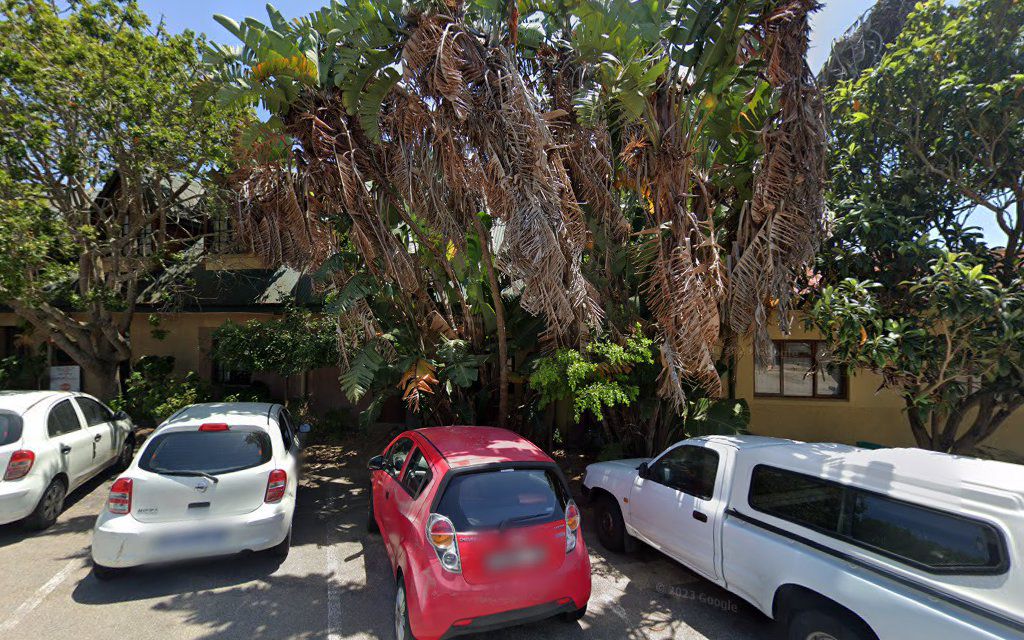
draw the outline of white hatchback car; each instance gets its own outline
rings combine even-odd
[[[309,425],[295,425],[285,408],[278,404],[256,403],[212,403],[192,405],[176,413],[155,429],[127,470],[113,482],[106,507],[97,519],[92,544],[93,573],[100,579],[110,579],[129,567],[266,549],[282,557],[288,554],[300,467],[300,435],[309,432]]]
[[[90,395],[58,391],[1,391],[0,396],[0,469],[5,469],[0,484],[0,525],[24,519],[27,527],[43,530],[53,524],[62,510],[64,499],[67,494],[113,465],[127,467],[131,460],[135,444],[132,421],[122,412],[114,412]]]

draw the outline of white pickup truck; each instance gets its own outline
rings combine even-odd
[[[790,640],[959,640],[1024,638],[1024,466],[952,456],[914,449],[867,450],[838,444],[814,444],[752,436],[712,436],[681,441],[654,458],[596,463],[588,466],[583,488],[596,510],[598,540],[611,551],[626,551],[638,538],[748,602],[781,625]]]

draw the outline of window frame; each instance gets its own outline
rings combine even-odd
[[[240,433],[251,434],[260,439],[265,439],[265,452],[261,452],[261,458],[258,463],[246,466],[206,472],[215,477],[223,475],[256,469],[267,465],[274,460],[274,455],[271,436],[266,430],[256,428],[231,431],[220,431],[206,432],[203,437],[225,437],[219,434],[229,434],[233,437]],[[173,430],[155,434],[145,442],[145,448],[138,457],[138,466],[145,471],[160,475],[175,471],[171,469],[156,470],[150,463],[157,452],[153,450],[170,437],[182,434],[188,434],[192,435],[205,432],[196,430]]]
[[[24,420],[21,415],[13,411],[5,409],[0,409],[0,416],[10,420],[10,429],[5,443],[5,438],[0,437],[0,446],[5,446],[20,441],[24,436]]]
[[[75,399],[82,416],[85,420],[86,428],[108,424],[114,421],[114,412],[108,407],[99,401],[87,396],[76,396]],[[107,418],[101,422],[98,422],[94,424],[90,422],[90,418],[84,407],[88,402],[98,406],[107,413]]]
[[[840,367],[840,394],[818,394],[818,376],[819,370],[818,347],[827,341],[812,339],[784,339],[782,340],[772,340],[775,350],[775,364],[779,382],[779,393],[757,391],[757,385],[758,365],[755,357],[753,369],[753,391],[754,397],[763,398],[778,398],[802,400],[826,400],[849,401],[849,370],[845,367]],[[785,346],[790,343],[801,343],[810,345],[811,363],[812,395],[791,395],[785,393],[785,377],[783,373],[783,362]]]
[[[929,574],[940,575],[996,576],[1006,574],[1011,566],[1006,537],[1001,528],[992,522],[897,498],[875,491],[768,464],[757,464],[752,469],[748,484],[747,505],[756,512],[809,530]],[[979,526],[995,534],[997,542],[998,564],[991,566],[952,566],[938,567],[917,561],[863,542],[841,531],[833,531],[760,509],[753,503],[754,479],[759,469],[798,476],[812,481],[837,487],[842,491],[842,509],[850,509],[858,493],[873,496],[890,502],[928,511],[941,516]]]
[[[673,490],[677,491],[704,501],[708,501],[713,499],[719,483],[717,482],[718,474],[721,468],[721,456],[718,451],[709,447],[690,444],[682,444],[665,451],[648,465],[648,473],[652,473],[655,467],[674,452],[681,451],[685,448],[706,451],[714,455],[716,461],[715,470],[715,474],[711,494],[706,496],[696,494],[660,481],[652,477],[647,477],[650,481]]]
[[[87,429],[85,421],[83,420],[84,416],[79,413],[79,409],[75,405],[76,403],[72,402],[73,398],[65,398],[49,407],[47,414],[47,438],[52,439],[59,438],[65,436]],[[51,433],[49,421],[56,408],[65,403],[67,403],[78,422],[78,428],[56,434]]]
[[[400,479],[410,457],[418,444],[409,436],[401,436],[394,441],[387,449],[383,455],[385,464],[384,471],[401,485]],[[394,469],[391,465],[391,455],[396,445],[407,440],[410,444],[409,450],[400,469]]]
[[[231,388],[247,388],[253,385],[253,372],[244,370],[227,368],[218,361],[213,355],[216,352],[217,342],[215,338],[211,338],[211,345],[209,354],[210,366],[210,381],[221,386]]]
[[[434,490],[429,512],[445,515],[455,522],[456,518],[442,512],[441,507],[447,493],[451,488],[452,483],[461,477],[505,471],[543,471],[547,474],[558,503],[562,510],[561,516],[556,511],[550,521],[530,521],[529,526],[545,524],[564,519],[564,511],[573,498],[562,469],[556,463],[512,461],[508,462],[488,463],[452,469],[443,475],[436,491]],[[460,533],[475,533],[483,531],[497,531],[496,527],[467,527],[459,530]]]
[[[422,447],[416,444],[407,457],[401,477],[397,479],[399,484],[412,500],[416,500],[423,495],[425,490],[430,484],[433,478],[433,469],[428,458],[423,454]],[[410,468],[410,463],[415,455],[419,454],[423,459],[426,464],[427,472],[423,482],[415,493],[407,486],[406,481]]]
[[[279,412],[277,417],[278,427],[281,434],[285,451],[290,451],[294,442],[295,430],[293,429],[291,417],[286,408],[282,407]]]

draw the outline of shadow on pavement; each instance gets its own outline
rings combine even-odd
[[[369,436],[357,449],[342,447],[321,447],[316,460],[308,460],[305,477],[318,510],[320,523],[310,541],[325,545],[334,556],[333,592],[338,613],[334,616],[332,632],[341,638],[362,637],[391,639],[394,635],[392,609],[395,587],[392,570],[380,535],[366,531],[370,493],[370,480],[366,465],[367,459],[384,448],[392,435],[388,432],[380,432]]]
[[[103,582],[96,579],[91,573],[78,583],[72,594],[74,601],[83,604],[98,605],[155,598],[221,588],[257,580],[269,580],[271,575],[280,567],[281,559],[259,554],[238,554],[240,555],[206,560],[199,560],[160,566],[134,568],[114,580]]]
[[[391,434],[380,432],[344,447],[320,446],[313,449],[306,461],[294,524],[292,553],[312,550],[317,564],[300,571],[288,571],[298,565],[257,554],[159,568],[134,570],[118,580],[100,583],[90,574],[75,586],[72,597],[76,603],[91,605],[130,603],[169,615],[182,637],[212,640],[326,640],[330,638],[393,638],[394,577],[380,535],[367,533],[366,520],[370,493],[366,459],[381,450]],[[770,638],[772,629],[767,620],[746,603],[643,544],[631,554],[612,554],[601,547],[588,527],[594,515],[585,510],[583,528],[592,563],[593,593],[585,619],[571,624],[554,619],[488,633],[487,640],[567,639],[634,640],[688,639],[735,640]],[[61,523],[67,527],[91,527],[92,516]]]

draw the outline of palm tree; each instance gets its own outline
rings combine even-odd
[[[387,287],[414,352],[403,364],[402,391],[412,403],[440,388],[435,354],[453,339],[479,351],[493,331],[480,317],[482,290],[490,300],[498,362],[482,369],[498,372],[499,422],[508,419],[515,354],[510,350],[509,309],[542,319],[541,348],[584,344],[599,331],[618,332],[640,320],[659,338],[663,366],[659,392],[678,412],[694,389],[716,396],[722,390],[717,364],[725,337],[764,327],[773,300],[784,314],[796,276],[820,243],[825,229],[822,199],[824,131],[821,100],[807,67],[808,15],[819,6],[814,0],[554,0],[541,2],[353,0],[289,22],[269,6],[269,23],[216,17],[242,44],[210,47],[200,98],[261,105],[271,116],[241,135],[242,170],[236,177],[247,235],[259,251],[300,268],[328,270],[339,292],[343,353],[352,373],[350,350],[376,363],[393,358],[382,321],[352,281],[365,275]],[[338,255],[351,257],[342,270],[332,263]],[[471,261],[474,278],[458,273]]]

